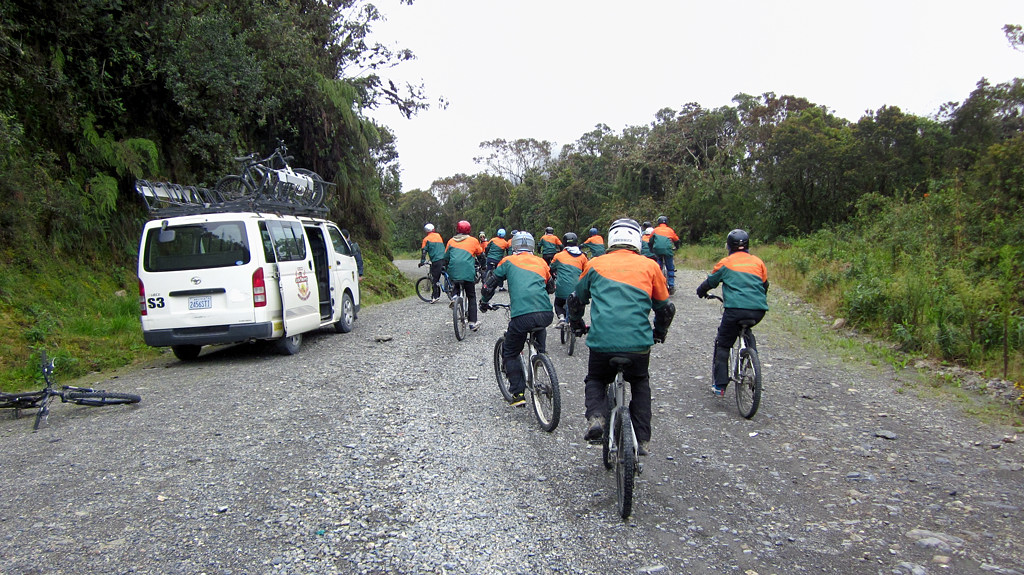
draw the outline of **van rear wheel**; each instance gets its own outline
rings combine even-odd
[[[202,346],[198,345],[176,345],[171,348],[175,356],[182,361],[190,361],[196,359],[200,353]]]
[[[280,339],[276,343],[276,347],[281,354],[288,355],[293,355],[297,353],[301,346],[302,338],[302,334],[297,334],[293,336],[286,336]]]

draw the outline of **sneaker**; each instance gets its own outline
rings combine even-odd
[[[668,289],[669,294],[672,295],[674,294],[675,288],[674,286],[669,286]]]
[[[519,393],[513,395],[511,400],[507,403],[511,407],[516,407],[524,405],[526,403],[524,393]]]
[[[562,315],[558,315],[558,320],[556,325],[559,326],[564,325],[566,322],[565,317]]]
[[[711,385],[711,393],[716,397],[723,397],[725,393],[726,389],[725,387],[719,387],[715,385]]]
[[[477,331],[478,327],[478,322],[472,322],[468,324],[469,329],[472,331]]]
[[[584,435],[584,439],[588,441],[594,441],[602,439],[604,428],[604,417],[595,416],[587,419],[589,426]]]
[[[436,303],[438,300],[438,298],[432,298],[429,303],[432,304]]]
[[[641,456],[649,456],[649,451],[648,447],[649,441],[638,441],[638,454]]]
[[[451,302],[450,300],[449,307],[450,309],[454,308],[454,305],[455,303],[453,299]]]

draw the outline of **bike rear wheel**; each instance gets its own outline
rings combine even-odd
[[[9,394],[0,394],[0,409],[9,408],[18,410],[37,407],[46,396],[44,391]]]
[[[574,354],[577,338],[575,334],[571,329],[566,329],[569,333],[568,337],[569,343],[567,352],[568,356],[572,356]]]
[[[306,190],[306,194],[300,196],[300,203],[310,207],[317,207],[321,205],[325,194],[325,183],[322,177],[318,174],[310,170],[303,168],[293,168],[294,173],[306,176],[313,180],[312,189]]]
[[[419,298],[423,301],[429,303],[432,298],[432,293],[434,285],[429,276],[426,276],[418,279],[416,283],[416,291]]]
[[[452,309],[453,317],[453,325],[456,339],[460,341],[464,339],[466,335],[467,327],[465,303],[465,297],[458,295],[454,297]]]
[[[254,192],[252,185],[241,176],[237,175],[227,175],[219,180],[214,187],[223,201],[231,201],[251,197]]]
[[[633,448],[632,441],[633,435],[628,411],[620,412],[620,425],[616,441],[617,451],[615,461],[617,508],[621,518],[626,519],[630,516],[632,509],[634,485],[636,466],[636,454]]]
[[[533,358],[533,386],[528,386],[531,396],[531,402],[536,419],[544,431],[551,432],[556,428],[560,420],[561,401],[559,383],[555,369],[551,361],[546,355],[539,354]]]
[[[756,349],[746,348],[740,353],[739,370],[737,380],[734,384],[738,409],[741,415],[747,419],[752,418],[757,411],[761,399],[762,385],[761,368]]]
[[[509,383],[503,360],[502,352],[504,337],[499,337],[494,348],[494,368],[498,387],[502,395],[506,402],[511,402],[513,398],[510,390]]]
[[[141,401],[141,397],[137,395],[117,392],[111,392],[100,390],[91,390],[89,391],[70,391],[66,392],[64,397],[65,401],[85,406],[101,406],[127,404],[133,404]]]
[[[568,338],[567,332],[572,330],[568,330],[568,323],[564,323],[559,325],[560,339],[560,343],[564,345],[567,342]]]

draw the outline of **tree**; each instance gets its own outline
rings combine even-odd
[[[544,170],[551,160],[552,144],[547,141],[540,141],[530,138],[511,141],[497,139],[480,143],[480,149],[491,150],[488,155],[474,158],[474,162],[486,165],[492,174],[502,177],[517,185],[522,182],[529,170]]]

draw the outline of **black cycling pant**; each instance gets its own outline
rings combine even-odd
[[[585,414],[588,419],[595,416],[607,417],[609,409],[608,387],[615,378],[617,370],[609,361],[614,357],[625,357],[631,359],[632,363],[623,370],[623,377],[631,386],[629,407],[631,419],[638,441],[649,441],[651,436],[651,392],[649,378],[650,353],[600,352],[590,349],[588,372],[585,381]]]
[[[551,324],[554,314],[550,311],[543,311],[524,314],[511,318],[504,336],[502,355],[509,383],[509,390],[513,395],[524,393],[526,384],[522,364],[518,358],[526,343],[528,332],[535,328],[546,327]],[[537,335],[536,340],[537,352],[546,353],[546,330],[540,330]]]
[[[432,261],[430,264],[429,273],[433,284],[432,293],[432,298],[437,299],[440,297],[441,293],[438,283],[441,275],[445,267],[445,261]]]
[[[716,338],[713,359],[713,382],[716,387],[725,388],[729,380],[729,368],[728,361],[730,350],[733,346],[740,332],[740,322],[744,320],[752,320],[755,325],[762,320],[766,312],[765,310],[758,310],[734,308],[725,308]],[[747,346],[756,350],[756,340],[752,331],[748,331],[746,342]]]
[[[566,311],[566,307],[567,298],[554,297],[554,309],[556,316],[560,316],[567,319]]]

